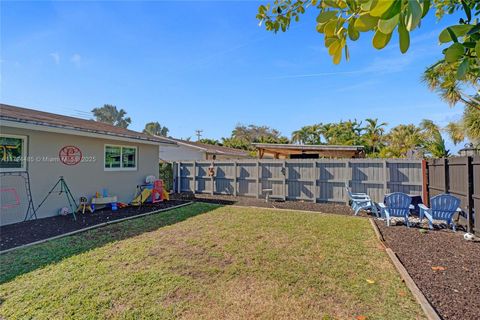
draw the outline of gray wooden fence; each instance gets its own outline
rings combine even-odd
[[[215,161],[213,177],[208,174],[212,161],[179,162],[174,164],[175,192],[185,192],[219,194],[238,196],[264,197],[267,189],[271,189],[271,197],[286,200],[305,200],[317,202],[346,202],[345,182],[351,187],[353,192],[366,192],[376,201],[383,201],[385,193],[398,192],[421,195],[423,190],[422,160],[406,160],[360,159],[332,160],[324,159],[318,160],[310,159],[288,160],[260,160],[253,159],[233,161]]]
[[[461,200],[461,207],[465,214],[467,227],[469,231],[475,230],[475,233],[480,236],[480,155],[473,157],[459,157],[436,159],[431,159],[427,161],[428,177],[428,198],[443,193],[449,193],[457,197]]]

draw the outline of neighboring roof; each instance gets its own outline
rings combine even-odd
[[[256,148],[263,149],[288,149],[292,150],[311,151],[333,151],[331,150],[340,151],[360,151],[365,148],[362,146],[357,146],[335,145],[315,145],[293,144],[283,144],[261,143],[252,143]]]
[[[198,142],[188,141],[172,138],[167,138],[173,141],[180,145],[184,145],[190,147],[204,151],[210,154],[245,157],[249,157],[249,153],[244,150],[215,145],[212,145]]]
[[[58,128],[81,132],[92,133],[110,136],[161,143],[174,144],[174,143],[166,139],[118,127],[100,122],[56,114],[30,109],[13,106],[4,104],[0,104],[0,119],[20,123],[24,123],[38,126]]]

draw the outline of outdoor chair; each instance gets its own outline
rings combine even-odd
[[[428,220],[430,229],[433,229],[433,220],[439,220],[446,221],[448,226],[452,225],[452,230],[456,232],[456,226],[452,219],[455,213],[462,211],[459,207],[460,203],[459,199],[449,194],[443,194],[432,197],[430,200],[430,208],[429,208],[422,204],[419,204],[420,212],[420,221],[421,223],[425,215]]]
[[[405,223],[409,228],[410,224],[409,221],[409,217],[410,209],[414,206],[411,206],[411,197],[404,193],[399,192],[395,192],[390,194],[385,197],[385,203],[379,203],[380,208],[382,217],[384,216],[386,218],[387,226],[390,226],[390,219],[393,217],[397,217],[404,218]]]
[[[347,195],[348,195],[351,207],[354,210],[354,214],[357,215],[360,210],[368,210],[372,211],[378,218],[378,211],[376,205],[371,199],[369,195],[365,193],[352,193],[346,182],[345,187],[345,188]]]

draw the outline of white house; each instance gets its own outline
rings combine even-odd
[[[238,149],[215,145],[206,144],[198,142],[187,141],[178,139],[168,138],[166,139],[172,142],[176,143],[176,145],[163,146],[160,150],[159,157],[161,162],[190,161],[211,160],[215,159],[218,160],[250,158],[248,152]]]
[[[0,103],[0,183],[1,187],[0,214],[0,226],[22,221],[30,216],[32,210],[28,208],[31,199],[36,209],[62,175],[77,202],[80,197],[90,197],[96,193],[106,189],[110,195],[116,195],[121,202],[130,202],[136,190],[136,185],[142,184],[148,175],[159,176],[159,164],[158,160],[159,148],[173,146],[176,142],[160,138],[98,122],[7,105]],[[38,218],[56,215],[59,209],[68,205],[65,194],[59,194],[58,188],[36,212]]]

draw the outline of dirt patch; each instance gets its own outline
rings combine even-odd
[[[190,193],[181,193],[174,196],[178,199],[226,205],[249,206],[269,208],[274,208],[311,211],[326,213],[330,213],[346,215],[353,215],[353,212],[350,207],[343,204],[327,203],[315,203],[307,201],[276,201],[272,200],[267,202],[263,199],[259,199],[251,197],[237,197],[225,195],[194,194]],[[359,214],[363,216],[368,216],[368,214],[364,212]]]
[[[77,214],[77,220],[75,221],[72,215],[62,216],[56,216],[12,224],[0,227],[0,250],[4,250],[45,239],[55,236],[92,226],[106,222],[120,219],[175,206],[186,203],[184,200],[170,200],[172,201],[161,202],[154,204],[146,204],[140,207],[131,207],[121,208],[116,211],[105,209],[97,210],[93,213]]]
[[[454,232],[445,229],[424,232],[419,228],[407,228],[402,225],[387,227],[384,221],[375,221],[386,243],[397,255],[417,285],[443,319],[477,319],[480,314],[480,242],[471,242],[463,239],[463,232]]]

